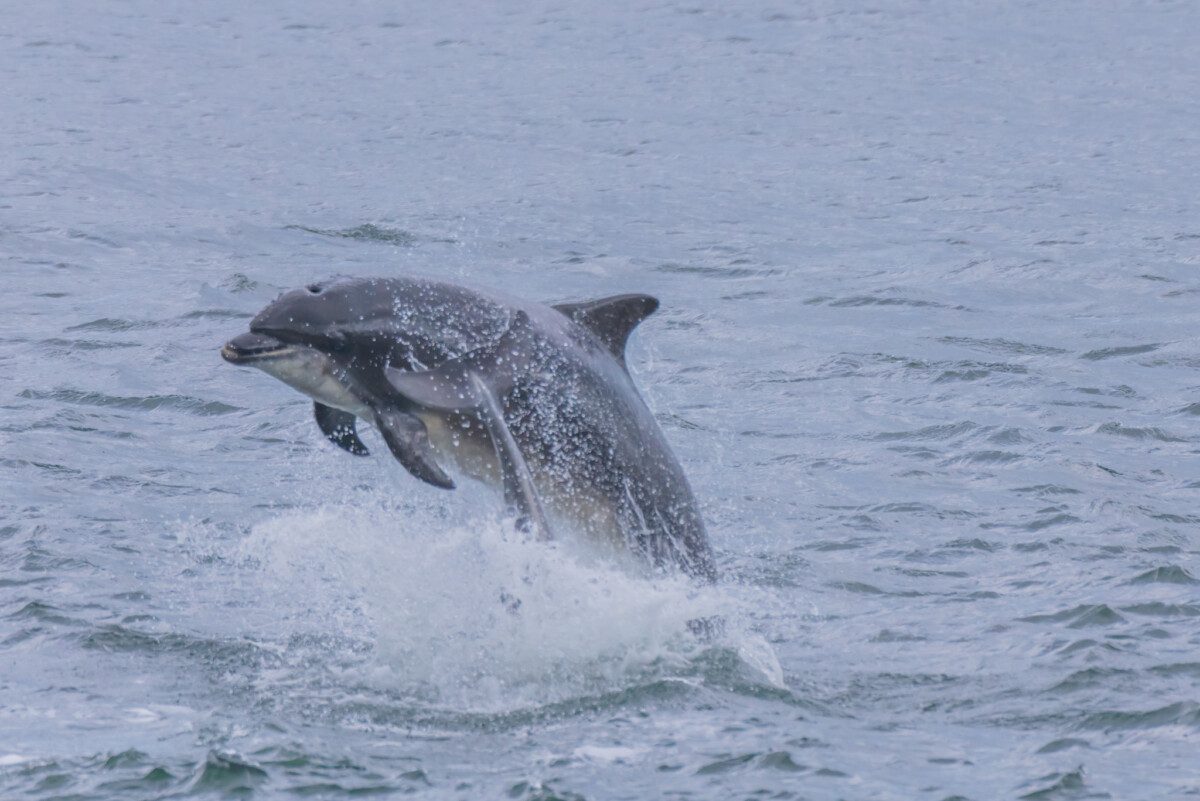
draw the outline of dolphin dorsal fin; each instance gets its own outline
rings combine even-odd
[[[658,300],[652,296],[641,294],[624,294],[591,301],[557,304],[553,307],[572,320],[586,328],[600,338],[619,361],[624,365],[624,352],[627,339],[634,328],[660,306]]]

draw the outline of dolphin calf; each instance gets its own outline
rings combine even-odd
[[[704,582],[716,579],[713,554],[693,493],[659,426],[634,386],[624,360],[625,342],[635,326],[659,307],[656,298],[635,294],[550,306],[426,278],[336,278],[286,292],[252,319],[249,330],[224,344],[221,355],[232,364],[257,367],[314,399],[316,423],[328,439],[352,455],[369,453],[356,431],[360,419],[376,426],[394,457],[414,476],[441,489],[456,486],[443,464],[500,489],[520,528],[542,539],[551,539],[552,522],[565,521],[592,537],[631,552],[656,569],[677,569]]]

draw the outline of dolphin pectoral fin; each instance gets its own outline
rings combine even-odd
[[[436,462],[424,423],[413,415],[395,410],[375,409],[375,422],[393,455],[414,476],[436,487],[453,490],[455,484]]]
[[[433,370],[412,372],[403,371],[390,367],[384,368],[389,384],[407,400],[419,407],[440,412],[475,412],[480,404],[467,377],[467,367],[458,359],[454,359]]]
[[[500,402],[478,373],[467,372],[466,380],[479,404],[476,410],[490,435],[501,470],[504,495],[506,504],[515,516],[518,528],[527,533],[532,533],[538,541],[550,541],[552,537],[527,464],[504,419]]]
[[[470,376],[478,376],[491,394],[502,397],[515,385],[517,376],[527,370],[534,346],[527,338],[529,318],[524,312],[517,311],[507,332],[493,345],[451,359],[431,370],[411,372],[389,367],[385,368],[385,374],[391,386],[412,403],[432,411],[447,412],[477,412],[483,403]]]
[[[322,432],[331,442],[352,454],[362,456],[368,455],[369,451],[359,438],[356,431],[356,419],[354,415],[348,412],[325,405],[319,402],[314,402],[314,411],[317,424]]]
[[[652,296],[640,294],[625,294],[584,302],[556,304],[553,308],[594,333],[609,349],[623,365],[625,345],[632,330],[659,307],[659,301]]]

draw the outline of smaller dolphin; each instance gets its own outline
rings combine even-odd
[[[222,347],[222,356],[233,364],[257,367],[314,399],[316,423],[329,440],[355,456],[369,453],[355,430],[358,419],[375,425],[394,457],[419,479],[443,489],[456,486],[441,465],[453,464],[464,474],[500,488],[520,527],[542,539],[551,539],[550,519],[565,519],[595,538],[622,546],[656,568],[675,568],[704,581],[716,580],[713,554],[694,496],[657,423],[636,390],[624,362],[624,346],[632,329],[659,306],[647,295],[622,295],[594,301],[547,306],[445,282],[413,278],[334,278],[285,293],[251,320],[250,329]]]

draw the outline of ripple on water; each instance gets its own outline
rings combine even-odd
[[[818,540],[799,546],[801,549],[827,552],[831,551],[854,550],[867,547],[877,542],[876,538],[853,537],[842,540]]]
[[[1027,444],[1034,441],[1018,428],[1010,427],[1006,427],[989,435],[986,441],[999,445],[1016,445]]]
[[[1151,343],[1142,345],[1113,347],[1089,351],[1081,355],[1081,359],[1093,361],[1098,361],[1125,356],[1136,355],[1155,351],[1162,347],[1162,343]]]
[[[1010,464],[1028,458],[1027,454],[1008,451],[988,449],[969,452],[943,460],[943,464],[947,466],[954,465],[1001,465]]]
[[[714,761],[706,763],[695,772],[699,775],[708,775],[732,772],[750,766],[752,762],[760,756],[757,752],[738,755],[731,755],[727,754],[719,755]]]
[[[101,350],[109,350],[133,348],[140,347],[139,343],[133,342],[78,339],[51,338],[42,340],[40,344],[52,350],[63,352]]]
[[[1061,512],[1046,514],[1054,510],[1039,510],[1036,514],[1045,515],[1026,522],[993,522],[981,523],[980,527],[985,530],[1004,529],[1012,529],[1032,532],[1036,532],[1053,527],[1078,523],[1080,519],[1069,513]],[[1014,547],[1022,550],[1041,549],[1046,547],[1045,542],[1035,542],[1033,543],[1015,543]]]
[[[1070,487],[1052,484],[1043,484],[1030,486],[1014,488],[1011,492],[1023,494],[1032,494],[1040,496],[1071,495],[1078,495],[1082,493],[1078,490]]]
[[[960,311],[967,310],[965,306],[949,305],[934,301],[903,297],[872,295],[854,295],[840,298],[825,296],[819,296],[811,298],[805,301],[805,305],[825,305],[836,308],[887,307],[891,306],[898,307],[946,309]]]
[[[232,273],[220,282],[220,286],[235,294],[240,294],[254,291],[259,288],[261,284],[243,273]]]
[[[1111,683],[1113,679],[1127,678],[1136,675],[1136,671],[1126,669],[1093,667],[1074,672],[1060,682],[1049,688],[1048,692],[1056,694],[1070,693]]]
[[[188,787],[189,793],[198,795],[211,793],[229,796],[241,796],[248,795],[265,782],[268,776],[267,771],[236,754],[212,751],[198,768]]]
[[[250,319],[255,315],[240,310],[224,309],[202,309],[192,311],[179,316],[177,319],[184,320],[192,320],[196,319],[207,320],[211,319],[216,320]]]
[[[1097,729],[1107,732],[1141,729],[1151,729],[1169,726],[1179,726],[1191,729],[1200,729],[1200,703],[1189,701],[1181,701],[1153,709],[1134,711],[1115,710],[1086,714],[1077,727],[1084,729]]]
[[[1029,373],[1028,369],[1022,365],[999,363],[986,363],[966,361],[961,361],[953,364],[945,368],[933,379],[933,383],[967,382],[980,380],[995,375],[1023,376]]]
[[[588,801],[584,796],[561,787],[561,783],[552,780],[548,781],[530,780],[515,783],[508,788],[506,794],[509,799],[524,799],[528,801]]]
[[[1056,642],[1050,650],[1054,650],[1062,657],[1070,657],[1076,654],[1083,653],[1090,654],[1099,651],[1104,651],[1117,654],[1123,650],[1120,646],[1112,642],[1101,641],[1090,638],[1084,638],[1065,643],[1061,641]]]
[[[872,435],[870,438],[876,441],[927,440],[933,440],[937,441],[948,440],[961,436],[977,429],[977,425],[968,421],[963,421],[958,423],[934,425],[910,431],[884,432]]]
[[[211,494],[213,490],[188,484],[169,483],[144,476],[109,475],[93,479],[89,482],[89,486],[98,490],[125,494],[134,492],[167,497],[206,495]]]
[[[1084,781],[1082,768],[1066,773],[1052,773],[1041,777],[1030,782],[1025,785],[1047,785],[1022,795],[1019,797],[1028,801],[1065,801],[1084,798],[1109,798],[1107,793],[1096,795],[1087,792],[1086,785]]]
[[[1158,567],[1140,574],[1127,583],[1132,584],[1155,584],[1159,583],[1174,584],[1196,584],[1200,583],[1183,567],[1176,565],[1167,565]]]
[[[1001,543],[992,542],[979,538],[958,538],[939,545],[935,552],[952,551],[979,551],[989,553],[1002,549],[1005,546]]]
[[[862,595],[872,595],[902,597],[920,597],[929,593],[912,590],[886,590],[864,582],[852,581],[835,581],[825,583],[828,587]]]
[[[121,318],[109,318],[105,317],[66,327],[65,331],[86,331],[119,332],[160,328],[169,324],[163,321],[145,320],[133,320]]]
[[[175,775],[165,768],[161,767],[153,767],[138,778],[103,782],[97,788],[112,793],[117,793],[121,797],[130,798],[143,797],[160,797],[163,792],[179,781]]]
[[[957,345],[986,352],[1017,355],[1036,355],[1040,356],[1059,355],[1069,353],[1065,349],[1055,347],[1021,342],[1002,338],[982,339],[958,336],[947,336],[938,338],[939,343]]]
[[[752,752],[740,754],[727,753],[710,756],[710,760],[695,770],[696,775],[716,775],[734,773],[775,772],[789,774],[798,774],[813,770],[807,765],[796,762],[791,753],[785,750],[764,752]],[[828,772],[822,775],[832,775]]]
[[[1153,440],[1173,443],[1190,441],[1190,439],[1170,434],[1157,427],[1137,427],[1125,426],[1117,422],[1109,422],[1098,426],[1097,432],[1111,435],[1140,440]]]
[[[139,411],[154,411],[160,409],[180,411],[199,416],[218,416],[240,411],[240,407],[190,396],[181,395],[117,396],[99,392],[69,389],[47,390],[26,389],[18,393],[18,397],[30,400],[47,401]]]
[[[378,243],[404,247],[410,247],[416,244],[418,238],[415,234],[401,229],[368,223],[345,229],[329,229],[315,228],[299,225],[286,225],[284,230],[296,230],[327,237]]]
[[[148,655],[181,654],[194,659],[197,663],[213,666],[222,665],[231,668],[244,668],[252,666],[258,669],[281,666],[283,658],[277,651],[248,640],[234,640],[200,637],[177,632],[157,632],[145,631],[118,624],[102,624],[91,628],[87,633],[77,635],[81,647],[88,650],[110,653],[122,652]]]
[[[1085,739],[1069,737],[1054,740],[1046,744],[1037,750],[1036,753],[1041,754],[1047,754],[1056,753],[1076,748],[1091,748],[1090,743]]]
[[[1158,675],[1169,676],[1185,676],[1200,679],[1200,662],[1182,662],[1152,666],[1149,671]]]
[[[1120,623],[1126,622],[1122,616],[1105,604],[1081,605],[1055,613],[1035,615],[1019,618],[1019,622],[1038,623],[1049,623],[1068,622],[1068,628],[1072,629],[1100,626],[1108,626]]]
[[[69,326],[63,329],[68,332],[107,332],[111,333],[148,330],[177,327],[196,321],[219,320],[239,320],[252,318],[254,314],[241,310],[233,309],[211,308],[193,310],[172,318],[155,320],[118,318],[105,317]],[[138,347],[136,343],[107,342],[90,340],[47,339],[44,344],[65,345],[72,345],[81,349],[93,349],[127,347]]]
[[[761,267],[700,265],[673,263],[663,263],[653,268],[656,272],[672,274],[692,275],[707,278],[730,279],[738,279],[768,277],[780,274],[780,269]]]
[[[38,601],[30,601],[17,610],[5,616],[5,619],[16,621],[34,621],[40,624],[50,624],[59,626],[80,627],[89,625],[85,620],[74,618],[64,614],[62,610],[54,606]]]
[[[1120,607],[1122,611],[1137,615],[1162,618],[1195,617],[1200,616],[1200,604],[1192,603],[1165,603],[1156,601]]]

